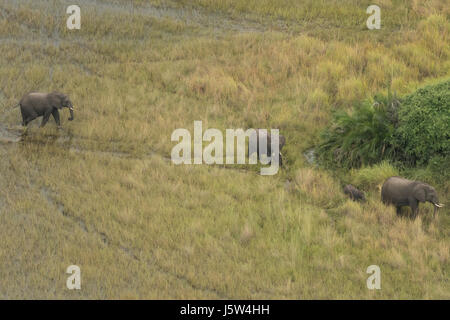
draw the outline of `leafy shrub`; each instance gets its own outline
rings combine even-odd
[[[335,114],[332,124],[323,131],[318,149],[318,160],[323,164],[330,167],[356,168],[377,163],[385,159],[398,162],[405,166],[424,165],[431,164],[434,169],[448,167],[450,154],[450,80],[422,88],[404,98],[400,101],[388,91],[388,95],[376,95],[373,103],[366,101],[356,108],[352,114],[342,111]]]
[[[395,136],[395,142],[398,159],[410,165],[423,164],[427,164],[431,158],[435,158],[434,162],[439,162],[447,160],[450,155],[450,79],[438,84],[425,87],[406,97],[402,101],[402,105],[399,111],[399,121]],[[437,160],[436,156],[443,159]]]
[[[449,181],[450,181],[450,169],[449,171],[450,163],[450,159],[447,155],[447,157],[439,156],[433,156],[429,161],[428,166],[438,182],[443,184]]]
[[[385,97],[381,95],[375,97],[375,102],[373,103],[366,101],[359,105],[352,114],[342,111],[336,113],[331,126],[323,131],[321,138],[321,143],[318,148],[318,157],[319,161],[329,166],[334,166],[347,168],[373,164],[378,162],[385,158],[389,158],[393,156],[394,149],[391,142],[397,119],[397,114],[398,100],[389,94]]]

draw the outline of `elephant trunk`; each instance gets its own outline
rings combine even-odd
[[[74,120],[74,116],[73,107],[71,107],[69,108],[70,114],[70,118],[67,119],[70,121]]]

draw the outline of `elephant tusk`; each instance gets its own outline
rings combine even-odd
[[[439,208],[441,208],[445,205],[444,204],[440,204],[434,203],[435,206]]]

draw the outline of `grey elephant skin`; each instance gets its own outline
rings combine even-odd
[[[271,148],[271,134],[266,131],[261,131],[258,129],[256,129],[256,139],[257,147],[256,152],[257,154],[257,158],[260,159],[259,140],[261,138],[267,141],[267,156],[269,159],[272,155]],[[279,164],[280,168],[282,165],[282,156],[281,151],[286,141],[285,137],[283,135],[279,135]],[[251,154],[250,145],[248,147],[248,156],[250,157]]]
[[[419,203],[429,202],[434,205],[434,214],[436,214],[437,209],[443,206],[439,201],[436,190],[428,184],[418,181],[409,180],[404,178],[395,176],[387,179],[384,183],[381,190],[381,198],[383,203],[387,204],[391,204],[395,206],[398,214],[400,214],[401,206],[409,206],[412,210],[414,219],[418,213]]]
[[[70,112],[70,121],[74,119],[73,109],[73,104],[66,95],[58,92],[46,93],[33,92],[25,95],[19,102],[23,123],[22,121],[23,126],[27,126],[29,122],[38,117],[43,116],[41,127],[45,126],[45,125],[49,119],[50,115],[52,115],[58,127],[61,127],[60,122],[59,109],[65,108],[69,108]]]
[[[365,196],[363,192],[357,189],[357,188],[350,184],[349,184],[344,187],[344,193],[349,196],[349,198],[355,201],[359,201],[364,202],[366,201]]]

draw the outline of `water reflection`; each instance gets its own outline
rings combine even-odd
[[[307,150],[303,153],[308,163],[312,165],[316,164],[316,152],[314,148]]]

